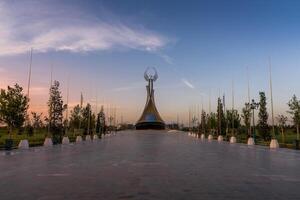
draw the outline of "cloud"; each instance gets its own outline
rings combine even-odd
[[[128,86],[125,86],[112,89],[112,91],[116,92],[129,91],[130,91],[143,88],[145,87],[145,83],[143,82],[136,82],[138,83],[134,83]]]
[[[188,87],[192,89],[195,89],[195,86],[187,80],[184,78],[182,78],[181,81]]]
[[[33,0],[31,4],[26,4],[21,1],[17,1],[13,3],[9,4],[7,0],[0,4],[0,56],[22,54],[28,52],[31,47],[37,52],[59,51],[80,52],[100,51],[120,49],[132,49],[154,53],[162,49],[169,42],[167,38],[159,34],[141,27],[137,28],[117,21],[116,22],[106,21],[99,19],[81,11],[76,12],[67,7],[64,11],[52,9],[54,8]],[[166,56],[160,56],[169,63],[170,59]]]

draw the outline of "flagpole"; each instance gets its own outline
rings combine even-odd
[[[31,82],[31,78],[32,64],[32,58],[33,48],[31,48],[30,55],[30,63],[29,67],[28,80],[27,94],[27,98],[29,99],[30,89]]]
[[[234,99],[234,81],[232,78],[232,136],[234,136],[234,102],[235,104]]]
[[[275,138],[275,134],[274,119],[274,111],[273,102],[273,98],[272,83],[272,73],[271,60],[269,57],[269,72],[270,80],[269,78],[270,84],[270,88],[271,102],[271,106],[272,122],[272,136],[274,140]]]
[[[248,97],[248,103],[250,106],[250,83],[249,74],[249,70],[248,66],[246,67],[247,73],[247,83]],[[248,131],[250,132],[248,133],[250,137],[251,133],[251,119],[250,121],[250,125]]]

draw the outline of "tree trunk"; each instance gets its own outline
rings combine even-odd
[[[285,145],[285,143],[284,130],[282,126],[281,131],[282,137],[282,141]]]

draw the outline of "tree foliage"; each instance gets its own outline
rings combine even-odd
[[[79,104],[75,106],[71,112],[70,121],[70,127],[74,129],[79,128],[80,122],[82,120],[81,111],[80,105]]]
[[[105,133],[106,126],[105,119],[104,107],[102,106],[101,105],[101,109],[97,116],[96,131],[96,133],[101,134]]]
[[[221,99],[222,98],[218,98],[217,111],[217,127],[218,133],[222,135],[226,135],[226,121],[223,109],[223,105]]]
[[[53,136],[53,141],[54,143],[58,143],[60,142],[62,137],[63,121],[63,115],[64,107],[61,93],[59,88],[60,84],[58,81],[54,81],[54,84],[51,86],[50,91],[48,103],[48,112],[49,116],[50,130]]]
[[[258,119],[259,117],[258,124],[258,130],[261,137],[266,141],[270,139],[271,137],[268,123],[268,119],[267,104],[265,92],[259,92],[260,98],[259,104],[259,108]]]
[[[300,117],[300,102],[296,96],[297,95],[293,95],[292,99],[288,102],[288,105],[290,110],[287,112],[290,113],[292,116],[292,118],[295,126],[297,130],[297,139],[299,139],[299,133]]]
[[[95,122],[96,118],[94,113],[92,113],[91,106],[89,103],[85,106],[87,107],[82,108],[81,113],[82,118],[81,127],[84,129],[84,133],[87,134],[91,134],[92,131],[95,127]]]
[[[241,117],[243,118],[243,121],[248,131],[248,135],[250,136],[251,135],[250,131],[251,121],[251,109],[249,105],[248,107],[245,103],[245,107],[242,109],[242,113]]]
[[[15,128],[21,128],[23,125],[26,119],[28,106],[29,99],[23,94],[23,88],[21,87],[17,84],[16,83],[14,87],[7,86],[7,91],[3,89],[1,89],[0,98],[0,120],[5,123],[6,123],[10,130],[11,131]]]
[[[44,124],[42,120],[42,113],[32,112],[31,111],[32,119],[32,127],[35,129],[40,129],[44,127]]]

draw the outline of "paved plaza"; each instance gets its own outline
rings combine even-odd
[[[168,200],[187,199],[252,199],[300,199],[300,152],[285,149],[273,150],[258,146],[252,147],[242,144],[230,144],[226,142],[208,141],[189,137],[186,133],[161,131],[125,131],[98,141],[64,146],[59,145],[52,148],[37,147],[26,151],[13,151],[9,154],[0,151],[0,199],[37,199],[41,200],[68,199],[160,199]]]

